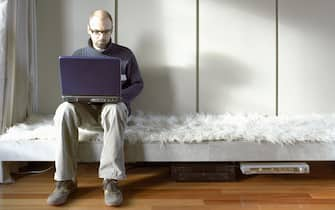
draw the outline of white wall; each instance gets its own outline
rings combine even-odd
[[[279,3],[279,97],[279,112],[284,114],[297,113],[303,114],[308,113],[329,113],[335,111],[335,69],[334,65],[335,53],[335,12],[335,1],[331,0],[280,0]]]
[[[59,76],[58,69],[58,55],[70,55],[77,49],[86,46],[89,37],[87,33],[87,24],[89,15],[93,10],[101,8],[107,10],[112,14],[114,14],[114,0],[37,0],[37,34],[38,44],[37,49],[38,53],[39,87],[39,112],[44,113],[53,113],[61,101]]]
[[[200,5],[200,78],[199,85],[200,111],[213,113],[236,112],[255,112],[271,114],[275,114],[275,75],[276,71],[275,66],[275,22],[275,0],[201,0]]]
[[[278,0],[279,20],[278,40],[279,44],[278,64],[279,77],[276,78],[276,10],[275,0],[200,0],[199,16],[199,83],[196,82],[197,71],[196,66],[196,0],[119,0],[118,5],[119,23],[118,42],[132,49],[137,57],[145,83],[145,87],[142,93],[133,104],[134,108],[148,112],[171,113],[177,114],[197,111],[197,87],[199,87],[199,111],[212,113],[235,112],[256,112],[274,115],[276,108],[276,79],[279,79],[279,96],[278,107],[280,113],[329,113],[335,111],[334,83],[332,79],[335,75],[333,70],[335,23],[335,0]],[[95,1],[85,0],[37,0],[38,37],[39,97],[39,111],[43,113],[53,113],[60,101],[57,56],[70,54],[76,49],[87,44],[86,24],[89,13],[96,8],[104,8],[114,14],[114,0],[101,0]]]

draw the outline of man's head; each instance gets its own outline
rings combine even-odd
[[[92,42],[94,48],[99,50],[106,49],[111,39],[111,36],[113,28],[113,21],[111,16],[107,11],[103,10],[97,10],[93,12],[92,13],[89,18],[89,22],[87,28],[89,36],[90,35]]]

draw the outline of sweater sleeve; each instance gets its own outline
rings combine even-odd
[[[72,53],[72,56],[82,56],[83,54],[83,49],[79,49],[75,51]]]
[[[144,85],[143,82],[140,72],[135,56],[132,53],[129,61],[126,67],[126,72],[128,79],[129,84],[130,84],[127,88],[123,89],[122,90],[122,100],[127,102],[131,102],[141,91],[142,90]]]

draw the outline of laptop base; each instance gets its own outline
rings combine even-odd
[[[72,102],[82,102],[99,103],[116,103],[120,102],[120,97],[114,96],[62,96],[63,101]]]

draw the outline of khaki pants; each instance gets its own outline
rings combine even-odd
[[[124,145],[123,136],[127,121],[128,115],[128,111],[125,103],[97,105],[92,105],[77,103],[73,103],[63,102],[57,109],[54,118],[57,144],[55,164],[56,170],[54,177],[55,181],[76,180],[76,175],[78,155],[78,127],[95,126],[102,126],[104,132],[103,137],[103,147],[100,159],[99,176],[100,178],[120,180],[126,178],[125,172],[124,149]]]

